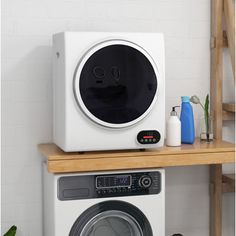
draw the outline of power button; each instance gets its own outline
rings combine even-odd
[[[152,182],[152,180],[150,176],[146,175],[142,176],[139,180],[139,186],[143,188],[149,188],[151,186]]]

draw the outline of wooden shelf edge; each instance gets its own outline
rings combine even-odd
[[[223,111],[222,115],[223,121],[234,121],[235,119],[235,113],[231,112]]]
[[[209,165],[229,163],[235,163],[235,145],[221,140],[215,140],[210,143],[203,143],[197,140],[193,145],[183,145],[180,147],[169,148],[171,147],[165,147],[158,149],[149,149],[145,151],[133,150],[107,151],[85,152],[83,155],[77,152],[71,153],[66,153],[64,152],[54,144],[41,144],[38,146],[39,150],[44,157],[44,159],[47,163],[48,171],[52,173],[88,172],[119,170],[156,168],[180,166],[201,165]]]
[[[225,152],[223,153],[203,153],[184,155],[180,154],[176,155],[171,155],[149,156],[144,157],[142,156],[125,157],[107,158],[97,158],[66,160],[56,160],[47,162],[48,166],[48,171],[52,173],[60,173],[77,172],[104,171],[136,169],[143,169],[154,168],[169,167],[199,165],[224,164],[222,163],[234,163],[234,156],[235,152]]]
[[[216,140],[209,144],[207,143],[201,143],[199,139],[195,141],[194,145],[184,145],[180,147],[165,147],[158,149],[149,149],[142,152],[138,150],[129,150],[111,151],[107,151],[85,152],[83,155],[77,152],[65,153],[58,147],[54,144],[42,144],[38,145],[39,152],[44,156],[50,161],[55,160],[61,160],[84,159],[90,159],[90,158],[94,159],[98,158],[102,159],[107,158],[134,157],[132,156],[140,157],[155,156],[153,157],[160,156],[164,156],[173,155],[171,156],[182,154],[180,155],[185,155],[189,154],[189,155],[201,153],[202,154],[207,153],[234,152],[235,148],[234,144],[222,141]]]
[[[222,107],[224,111],[235,113],[235,103],[223,103]]]

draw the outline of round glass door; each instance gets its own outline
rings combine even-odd
[[[118,128],[125,127],[134,124],[142,119],[148,114],[155,102],[158,84],[158,72],[155,63],[147,52],[137,45],[126,41],[118,40],[111,40],[98,45],[91,49],[79,63],[76,70],[74,78],[74,92],[77,103],[86,115],[98,124],[109,127]]]
[[[150,225],[146,217],[139,209],[132,205],[128,203],[120,201],[107,201],[95,205],[88,209],[77,219],[73,225],[71,230],[69,236],[152,236],[152,230]]]
[[[138,224],[134,218],[129,215],[119,211],[107,211],[105,212],[100,214],[96,216],[90,221],[87,224],[84,228],[81,234],[81,236],[133,236],[141,236],[143,235],[141,230]]]

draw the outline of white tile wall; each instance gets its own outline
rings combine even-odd
[[[106,0],[9,0],[2,0],[2,152],[2,234],[11,224],[16,224],[19,229],[17,236],[42,236],[42,208],[41,157],[38,153],[36,145],[42,142],[50,142],[52,138],[52,105],[51,64],[51,35],[56,32],[68,30],[83,31],[155,31],[164,33],[166,42],[166,115],[169,115],[171,106],[180,104],[180,96],[197,94],[203,99],[209,91],[210,68],[209,63],[210,53],[209,49],[210,27],[210,0],[145,0],[122,0],[118,1]],[[186,236],[207,236],[209,220],[208,170],[205,165],[201,167],[167,168],[167,184],[166,188],[167,202],[166,222],[167,236],[177,232],[182,233]],[[233,194],[228,194],[224,199],[224,235],[230,236],[234,234],[233,207]],[[234,93],[232,89],[231,72],[229,66],[224,70],[227,76],[225,96],[228,101],[234,99]],[[225,139],[234,140],[233,124],[229,123],[224,130]],[[194,106],[196,123],[197,123],[201,112],[201,108]]]

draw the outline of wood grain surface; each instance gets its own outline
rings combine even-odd
[[[234,162],[234,155],[235,149],[233,144],[227,142],[216,140],[211,143],[202,143],[197,139],[193,145],[189,145],[185,144],[180,147],[165,147],[158,149],[153,149],[142,151],[137,150],[115,151],[86,152],[82,154],[74,152],[72,153],[66,153],[64,152],[54,144],[39,144],[39,150],[47,162],[49,172],[56,173],[78,172],[91,171],[117,170],[128,169],[153,168],[160,167],[193,165],[214,164],[230,163]]]

